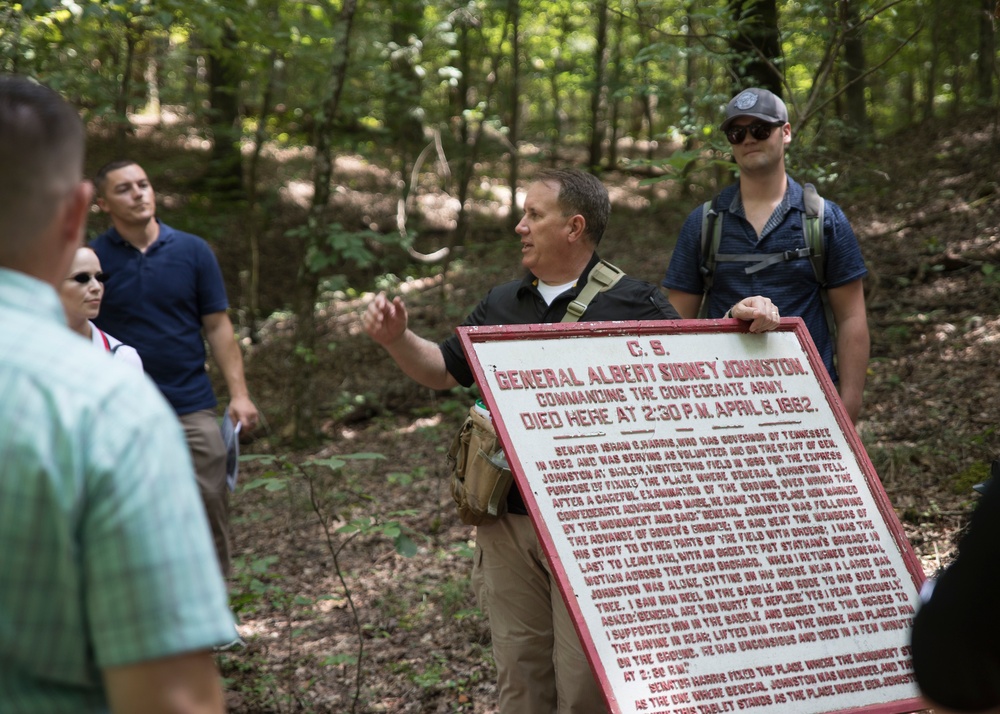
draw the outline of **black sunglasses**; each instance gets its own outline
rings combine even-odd
[[[67,279],[72,280],[82,285],[89,284],[92,278],[103,284],[108,280],[109,276],[106,272],[100,272],[92,274],[85,272],[80,272]]]
[[[745,139],[748,131],[753,138],[759,141],[763,141],[769,138],[774,128],[783,126],[784,122],[776,123],[755,122],[745,126],[738,126],[732,127],[725,132],[728,142],[733,145],[741,144]]]

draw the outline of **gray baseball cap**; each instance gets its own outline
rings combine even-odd
[[[721,131],[726,131],[734,119],[743,116],[747,116],[774,123],[788,123],[788,114],[786,106],[783,101],[769,90],[757,88],[749,88],[736,95],[728,104],[726,110],[726,117],[721,126]]]

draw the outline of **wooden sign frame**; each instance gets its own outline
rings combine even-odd
[[[457,328],[459,337],[585,651],[612,713],[709,714],[732,711],[807,714],[846,712],[897,714],[922,708],[909,661],[908,632],[924,573],[800,318],[785,318],[776,332],[750,334],[739,320],[606,322]]]

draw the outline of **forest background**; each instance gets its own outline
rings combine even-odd
[[[406,295],[415,329],[432,340],[445,337],[492,284],[519,275],[515,235],[518,191],[540,166],[589,167],[611,188],[615,213],[601,253],[632,274],[658,284],[684,215],[734,177],[718,122],[725,103],[741,86],[766,86],[786,98],[794,131],[789,171],[846,209],[872,271],[866,283],[873,349],[860,436],[926,573],[947,563],[975,501],[970,486],[984,479],[999,447],[997,392],[1000,204],[997,0],[535,0],[111,0],[24,0],[0,4],[0,71],[28,74],[58,90],[80,108],[92,133],[87,170],[124,155],[141,161],[158,189],[161,218],[212,242],[222,264],[252,388],[266,425],[243,445],[242,483],[232,497],[238,557],[230,591],[248,647],[220,657],[232,712],[495,712],[488,628],[467,587],[473,531],[456,521],[444,478],[444,451],[476,391],[433,392],[408,382],[358,328],[358,313],[376,289]],[[106,225],[95,210],[92,233]]]

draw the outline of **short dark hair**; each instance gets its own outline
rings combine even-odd
[[[607,225],[611,208],[609,195],[605,186],[596,176],[577,169],[545,169],[537,174],[534,181],[559,183],[558,201],[565,215],[580,215],[585,219],[586,233],[595,246],[601,241]]]
[[[85,129],[77,110],[54,91],[23,76],[0,75],[0,248],[7,254],[19,253],[53,218],[53,200],[60,199],[82,180],[85,145]]]
[[[136,161],[129,159],[116,159],[101,166],[95,174],[93,179],[93,183],[96,191],[99,196],[103,196],[108,174],[122,168],[133,165],[139,165]]]

